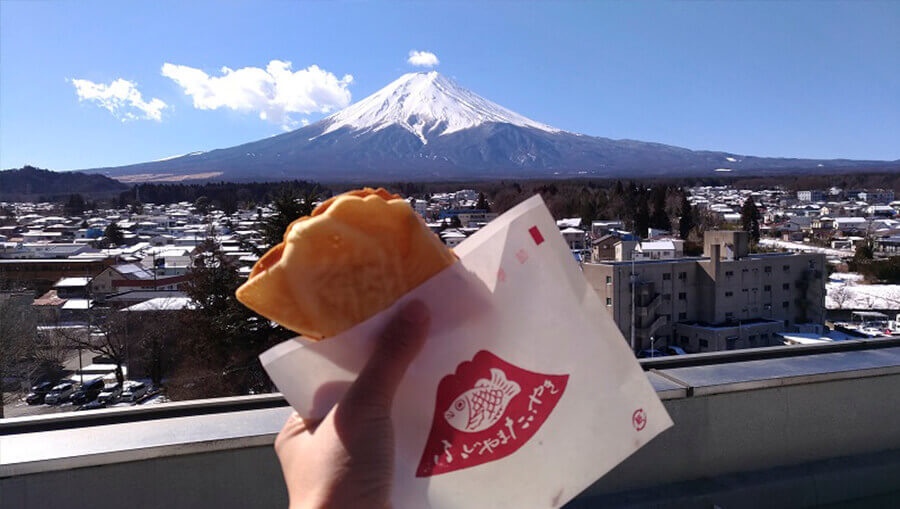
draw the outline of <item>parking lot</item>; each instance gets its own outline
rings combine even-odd
[[[38,404],[30,405],[25,401],[26,393],[18,393],[14,394],[5,394],[4,418],[10,418],[51,414],[75,411],[80,405],[75,405],[68,401],[57,404]],[[148,392],[146,397],[137,402],[121,401],[105,406],[109,408],[116,407],[131,406],[141,404],[155,404],[167,401],[167,398],[155,388],[151,388]],[[149,386],[149,381],[145,381]]]

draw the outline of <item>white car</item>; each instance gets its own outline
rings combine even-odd
[[[110,387],[105,387],[102,392],[98,396],[97,401],[105,405],[109,405],[113,404],[117,402],[120,396],[121,392],[121,387],[117,384]]]
[[[133,402],[138,400],[148,392],[149,388],[145,383],[134,381],[126,381],[120,396],[120,401],[126,401]]]
[[[62,382],[52,388],[50,392],[48,392],[44,400],[45,403],[50,404],[58,404],[67,401],[70,396],[74,393],[74,383],[70,382]]]

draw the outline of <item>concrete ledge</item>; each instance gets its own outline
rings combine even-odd
[[[676,424],[598,481],[577,499],[578,503],[620,506],[695,506],[715,503],[729,507],[759,506],[794,507],[896,496],[900,451],[900,346],[880,346],[876,348],[824,352],[805,356],[701,364],[650,370],[647,375]],[[54,507],[61,506],[118,507],[123,499],[132,507],[234,507],[284,505],[283,482],[271,444],[290,411],[278,394],[234,398],[8,420],[0,423],[0,504],[4,507]]]

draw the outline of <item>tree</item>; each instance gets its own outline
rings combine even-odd
[[[477,203],[475,209],[482,210],[486,211],[491,209],[487,201],[483,192],[479,192]]]
[[[751,240],[754,244],[759,242],[760,236],[760,214],[751,195],[746,200],[741,209],[741,217],[743,230],[749,232]]]
[[[634,230],[635,234],[642,238],[646,238],[648,234],[648,230],[650,225],[650,219],[648,202],[646,197],[643,193],[638,197],[634,220]]]
[[[234,213],[238,210],[238,195],[234,190],[230,190],[223,192],[219,199],[219,203],[222,210],[226,215],[230,215]]]
[[[21,292],[2,292],[0,296],[0,418],[3,418],[4,388],[3,381],[8,377],[12,377],[29,351],[33,346],[34,329],[27,315],[30,308],[29,295]]]
[[[592,193],[585,188],[583,195],[581,198],[580,211],[581,225],[588,230],[590,230],[592,222],[597,218],[598,210],[598,204]]]
[[[194,201],[194,207],[199,214],[206,215],[210,211],[211,205],[210,199],[206,195],[200,196]]]
[[[290,331],[273,325],[270,321],[256,314],[236,300],[234,293],[243,280],[236,271],[236,267],[212,239],[208,239],[199,246],[189,273],[190,277],[184,289],[195,304],[195,308],[186,312],[188,326],[184,332],[182,344],[182,362],[170,386],[170,395],[177,399],[182,398],[205,397],[263,392],[272,388],[257,357],[263,350],[292,335]]]
[[[64,213],[68,216],[79,216],[87,209],[87,205],[83,197],[79,194],[71,194],[64,206]]]
[[[71,346],[77,348],[82,348],[107,358],[111,363],[115,364],[115,375],[118,383],[122,384],[125,380],[123,366],[127,364],[128,345],[130,330],[127,313],[117,311],[110,309],[101,309],[99,314],[92,315],[91,325],[85,333],[78,330],[66,333]]]
[[[274,214],[265,218],[262,223],[261,233],[265,243],[269,248],[281,242],[289,225],[298,218],[310,215],[318,198],[319,194],[315,188],[302,192],[292,187],[287,188],[276,194],[272,202]]]
[[[874,242],[870,236],[866,236],[864,240],[857,245],[854,255],[854,261],[861,262],[874,259]]]
[[[829,298],[837,305],[838,309],[844,309],[845,305],[852,300],[852,292],[848,287],[848,283],[845,281],[837,285],[829,286],[827,290],[827,297]]]
[[[682,195],[681,207],[680,207],[679,230],[680,238],[683,240],[687,240],[691,231],[694,227],[694,222],[692,206],[688,200],[686,195]]]
[[[668,231],[671,230],[671,221],[666,210],[666,204],[667,190],[665,186],[656,186],[653,191],[653,209],[652,214],[650,217],[650,227]]]
[[[124,235],[122,231],[119,227],[116,222],[112,222],[105,228],[104,233],[104,240],[106,245],[121,245],[124,241]]]

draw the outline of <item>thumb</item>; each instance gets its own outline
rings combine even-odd
[[[413,300],[402,307],[391,320],[379,336],[374,352],[345,397],[345,403],[358,403],[368,406],[375,406],[385,409],[390,409],[397,389],[409,365],[422,348],[430,323],[430,312],[421,300]]]

